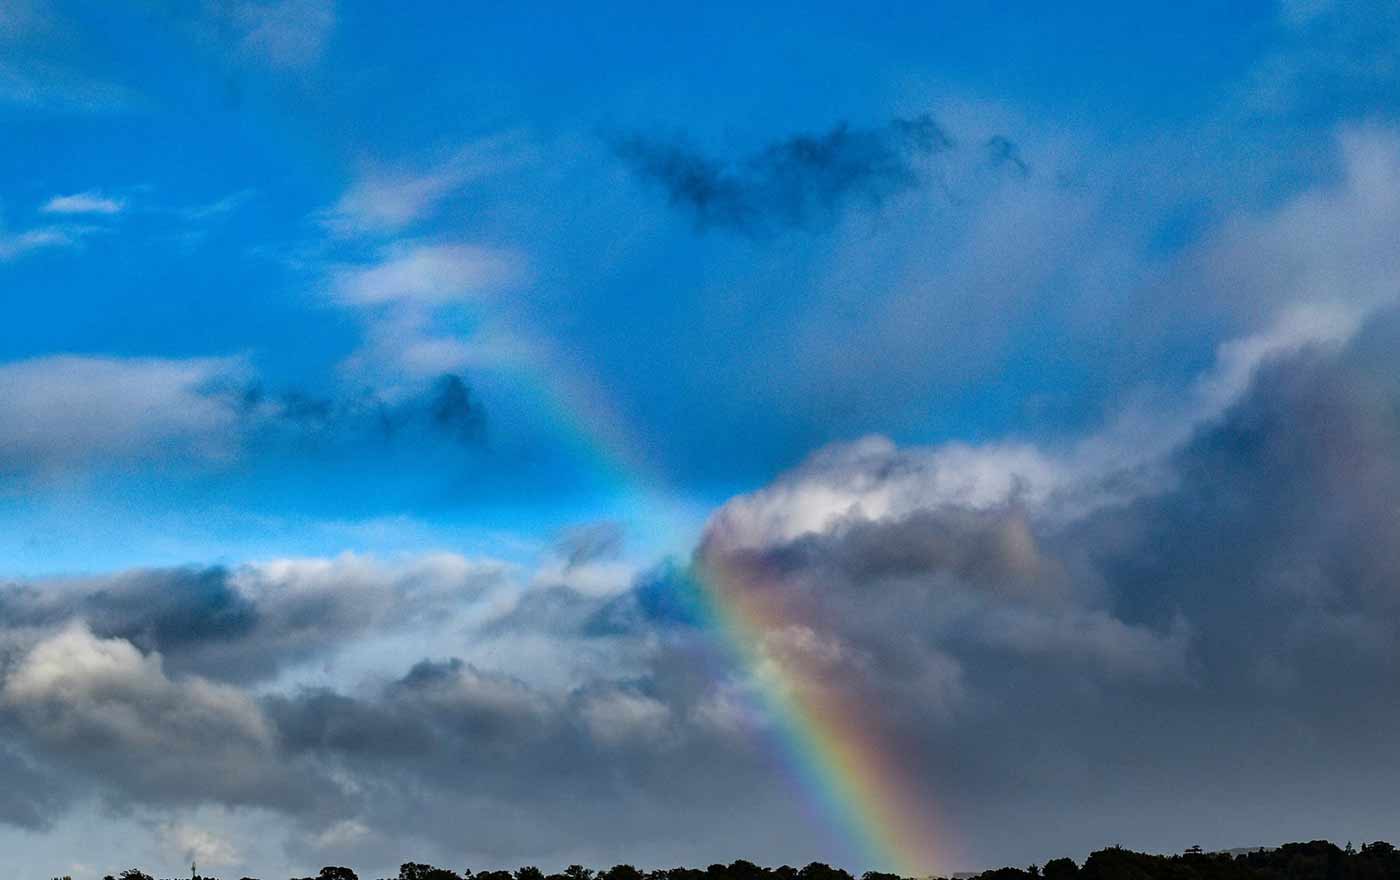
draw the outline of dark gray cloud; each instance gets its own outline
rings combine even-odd
[[[751,234],[824,223],[851,206],[877,207],[889,198],[919,185],[927,177],[922,161],[953,148],[953,140],[931,116],[923,115],[907,119],[897,118],[883,127],[861,128],[842,123],[823,133],[797,135],[737,160],[712,159],[680,143],[636,134],[616,141],[616,153],[638,175],[661,186],[673,204],[691,213],[700,228],[720,228]]]
[[[1169,477],[1128,476],[1129,500],[1065,498],[1089,487],[1060,483],[1058,503],[1037,500],[1034,491],[1007,489],[1001,501],[945,488],[961,479],[948,464],[973,472],[995,461],[941,459],[900,452],[828,456],[719,516],[703,553],[730,571],[730,589],[758,593],[781,621],[801,620],[834,655],[861,661],[825,670],[833,681],[887,698],[923,773],[956,808],[951,821],[975,838],[1008,823],[1030,827],[1027,850],[1130,840],[1164,848],[1210,833],[1216,820],[1233,835],[1283,837],[1319,831],[1297,815],[1322,798],[1340,812],[1325,821],[1341,836],[1384,833],[1372,816],[1385,795],[1367,775],[1400,727],[1400,714],[1375,703],[1392,685],[1400,650],[1396,499],[1400,494],[1400,388],[1389,363],[1400,342],[1400,314],[1377,314],[1349,344],[1307,347],[1264,360],[1245,393],[1161,463]],[[932,681],[903,689],[889,686],[952,663],[952,701],[938,706]],[[1346,785],[1347,805],[1325,795],[1329,785]],[[1069,804],[1076,819],[1044,825]],[[1027,467],[1026,480],[1056,480]],[[1065,517],[1079,503],[1092,512]]]
[[[485,439],[486,415],[482,404],[461,375],[443,374],[410,396],[390,398],[369,388],[357,395],[338,397],[321,396],[294,390],[272,395],[257,384],[232,392],[256,444],[274,446],[279,443],[325,450],[367,443],[416,445],[434,441],[470,447],[479,446]]]
[[[1334,696],[1348,678],[1344,669],[1396,662],[1400,571],[1394,501],[1400,490],[1400,385],[1387,365],[1400,341],[1400,316],[1391,310],[1374,318],[1340,354],[1316,349],[1265,365],[1252,388],[1221,422],[1200,433],[1172,462],[1180,483],[1172,492],[1134,504],[1126,511],[1091,519],[1073,539],[1095,538],[1097,566],[1117,583],[1152,585],[1153,590],[1125,590],[1123,602],[1140,613],[1158,613],[1167,602],[1218,625],[1199,636],[1204,659],[1239,677],[1233,683],[1247,693],[1282,695],[1323,685]]]
[[[426,558],[408,566],[387,566],[368,559],[343,557],[332,561],[294,561],[258,566],[138,570],[105,577],[9,584],[0,588],[0,615],[5,633],[29,635],[18,642],[22,645],[52,629],[79,620],[99,638],[122,640],[143,652],[162,654],[166,670],[176,674],[194,674],[224,682],[247,683],[275,677],[289,666],[333,655],[367,634],[387,634],[414,627],[472,601],[505,582],[506,572],[500,566],[459,564],[454,557]]]
[[[0,747],[0,780],[4,780],[0,792],[0,822],[31,830],[47,829],[51,822],[73,799],[74,793],[68,780],[53,768],[39,767],[31,760],[8,746]]]

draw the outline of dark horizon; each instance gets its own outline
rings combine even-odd
[[[1139,853],[1120,847],[1106,847],[1089,854],[1082,864],[1064,855],[1022,868],[1006,867],[929,876],[926,880],[1177,880],[1232,878],[1236,880],[1345,880],[1396,876],[1400,868],[1400,851],[1386,841],[1363,842],[1358,849],[1349,840],[1343,848],[1324,840],[1288,844],[1272,847],[1246,847],[1212,853],[1193,846],[1178,854]],[[713,864],[704,869],[678,868],[643,870],[623,863],[601,871],[574,864],[550,874],[533,865],[507,870],[457,871],[418,862],[403,862],[396,877],[380,880],[858,880],[916,880],[870,869],[858,875],[820,863],[810,863],[799,869],[789,865],[766,867],[741,859],[728,865]],[[293,880],[361,880],[352,868],[326,865],[313,877],[289,878]],[[102,880],[157,880],[136,868],[130,868]],[[219,880],[202,874],[192,864],[190,880]]]

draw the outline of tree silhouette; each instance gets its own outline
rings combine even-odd
[[[642,872],[632,865],[624,864],[619,864],[598,874],[597,880],[645,880]],[[533,878],[533,880],[539,880],[539,878]],[[743,878],[743,880],[749,880],[749,878]],[[517,876],[517,880],[522,879]]]
[[[295,880],[359,880],[358,876],[354,871],[346,867],[332,866],[326,866],[321,869],[316,878],[295,878]]]
[[[1079,872],[1078,865],[1070,858],[1057,858],[1047,862],[1042,869],[1042,876],[1047,880],[1072,880],[1078,876]]]
[[[449,869],[441,868],[426,864],[412,862],[401,864],[397,880],[464,880],[461,876]]]
[[[976,880],[1397,880],[1400,876],[1400,852],[1385,840],[1344,848],[1320,840],[1236,854],[1203,852],[1195,847],[1177,856],[1140,853],[1116,846],[1092,853],[1081,867],[1069,858],[1057,858],[1028,868],[1002,867],[970,876]],[[798,870],[788,865],[769,869],[741,859],[728,865],[715,863],[702,870],[680,867],[644,871],[625,863],[597,872],[576,863],[559,873],[547,875],[539,868],[528,864],[512,872],[501,870],[459,873],[423,863],[404,862],[395,880],[855,880],[849,872],[815,861]],[[349,867],[326,866],[316,877],[299,880],[359,880]],[[103,880],[156,880],[149,875],[133,867],[114,877],[107,874]],[[907,880],[896,874],[867,870],[859,880]]]
[[[573,864],[564,869],[563,876],[569,880],[593,880],[594,872],[590,869],[578,864]]]

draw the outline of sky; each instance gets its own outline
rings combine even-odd
[[[822,862],[920,875],[1075,857],[1114,843],[1157,852],[1393,836],[1400,632],[1400,113],[1400,11],[1384,2],[1093,3],[749,4],[377,4],[330,0],[86,3],[0,1],[0,602],[0,860],[9,875],[96,877],[128,867],[279,878],[341,863],[376,878],[411,860],[462,868]]]

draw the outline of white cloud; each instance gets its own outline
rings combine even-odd
[[[1221,299],[1246,316],[1277,314],[1279,310],[1302,305],[1340,304],[1367,310],[1395,301],[1400,294],[1400,256],[1393,244],[1400,232],[1400,130],[1374,126],[1342,128],[1337,138],[1340,178],[1329,185],[1312,188],[1275,210],[1234,220],[1206,248],[1203,259],[1207,281],[1227,295]]]
[[[239,854],[233,843],[225,837],[210,830],[181,821],[166,821],[159,828],[159,836],[163,849],[185,862],[194,862],[203,867],[218,867],[240,863]]]
[[[711,541],[726,548],[762,547],[787,542],[808,533],[820,533],[854,520],[876,521],[945,506],[985,509],[1006,504],[1010,499],[1041,500],[1068,480],[1064,464],[1032,446],[1021,444],[970,446],[962,444],[901,449],[886,437],[870,436],[850,444],[837,444],[819,451],[806,462],[759,491],[731,499],[713,517],[707,529]]]
[[[96,191],[87,191],[68,195],[61,195],[50,198],[40,209],[41,213],[56,214],[85,214],[114,215],[124,210],[125,204],[122,200],[107,197]]]
[[[362,822],[353,819],[337,821],[312,837],[312,844],[317,848],[327,850],[342,850],[372,836],[372,830]]]
[[[0,6],[0,84],[0,101],[32,107],[97,112],[115,110],[132,104],[138,97],[121,85],[92,78],[63,57],[62,47],[69,41],[64,36],[74,31],[76,24],[63,14],[57,4],[44,0],[5,0]]]
[[[204,358],[183,360],[57,355],[0,365],[0,460],[0,471],[44,471],[93,462],[178,456],[217,460],[232,455],[236,448],[230,433],[238,414],[235,401],[218,392],[245,380],[248,368],[238,359]]]
[[[97,638],[85,624],[75,623],[36,644],[5,678],[0,699],[45,741],[68,744],[85,742],[146,752],[197,750],[213,736],[230,744],[247,743],[263,748],[272,745],[272,730],[251,697],[239,689],[193,677],[175,681],[166,676],[160,654],[143,654],[127,640]]]
[[[420,171],[371,165],[352,184],[335,204],[320,212],[319,218],[329,230],[341,235],[392,232],[424,218],[444,199],[470,182],[517,165],[520,159],[514,136],[501,135],[472,142],[441,163]]]
[[[12,260],[39,249],[72,245],[77,240],[70,231],[57,227],[43,227],[9,235],[0,230],[0,261]]]
[[[232,212],[243,205],[254,196],[255,191],[250,189],[243,189],[232,193],[219,199],[199,205],[195,205],[177,210],[176,213],[188,220],[198,221]]]
[[[331,293],[342,305],[362,311],[367,327],[366,343],[343,364],[347,372],[382,377],[383,373],[415,381],[458,370],[475,361],[491,360],[494,352],[509,352],[512,343],[487,326],[466,339],[459,331],[445,327],[441,319],[451,308],[485,300],[525,278],[523,262],[513,251],[476,245],[405,243],[388,248],[378,262],[335,267],[330,274]]]
[[[398,303],[431,307],[474,299],[493,292],[520,277],[519,261],[509,252],[488,247],[460,244],[409,244],[392,247],[379,262],[367,265],[341,267],[333,273],[333,287],[338,297],[349,305],[370,306]]]
[[[274,2],[241,2],[225,8],[224,12],[242,32],[241,45],[244,51],[273,67],[291,69],[311,67],[319,61],[332,34],[336,19],[334,4],[331,0],[274,0]]]

